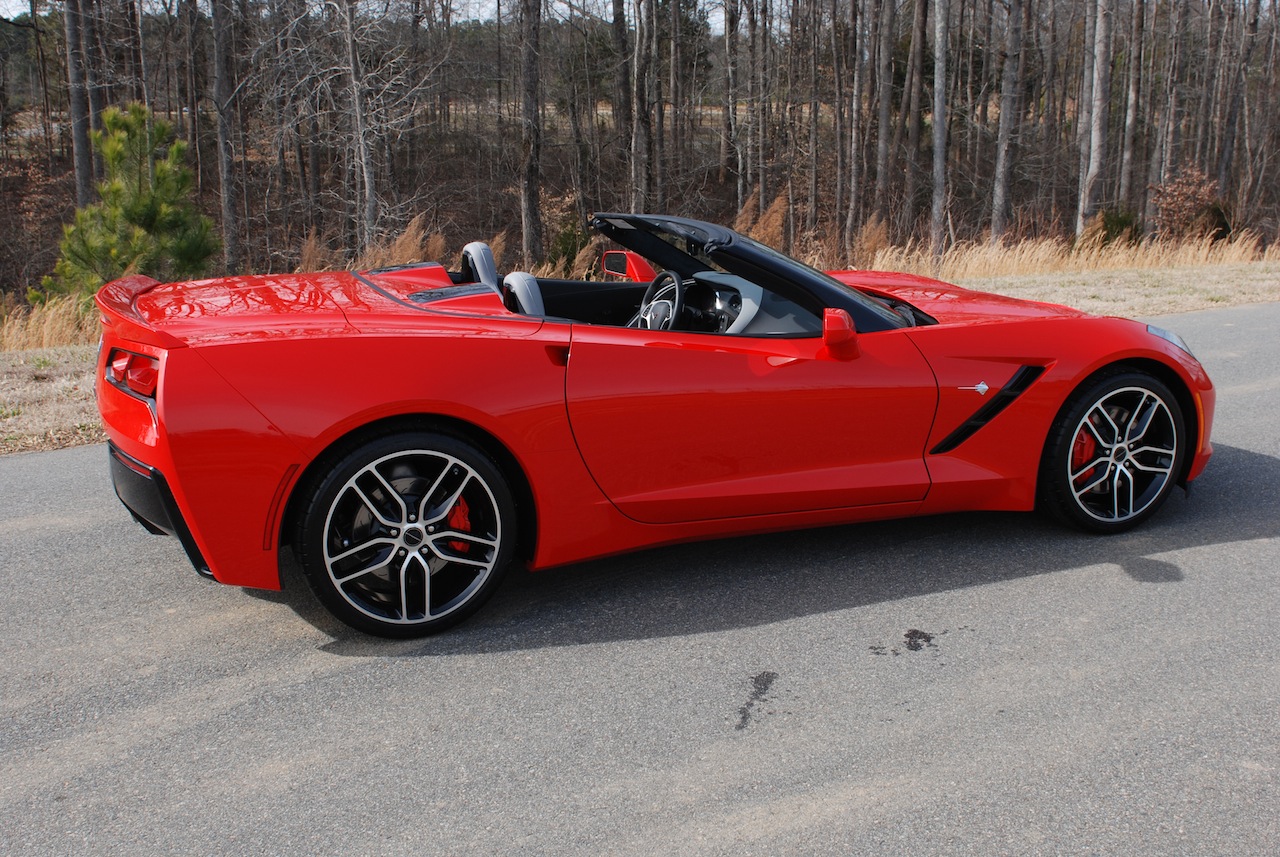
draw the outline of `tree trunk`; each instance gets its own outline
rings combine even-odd
[[[1247,85],[1247,72],[1255,45],[1259,25],[1260,9],[1260,0],[1251,0],[1248,12],[1240,63],[1234,79],[1229,107],[1224,125],[1223,136],[1217,168],[1217,181],[1219,193],[1225,198],[1228,194],[1240,112],[1245,89]],[[1280,23],[1273,20],[1272,27]]]
[[[1083,177],[1076,223],[1076,237],[1080,238],[1087,222],[1099,209],[1105,173],[1107,125],[1109,102],[1111,58],[1112,0],[1097,0],[1096,23],[1093,44],[1093,57],[1092,105],[1090,121],[1088,168]]]
[[[41,94],[41,122],[45,147],[46,171],[49,176],[53,174],[52,109],[43,43],[43,31],[37,26],[40,19],[38,14],[36,0],[29,0],[29,10],[34,29],[33,38],[36,53],[37,73]]]
[[[539,64],[542,7],[541,0],[520,0],[520,15],[522,82],[521,116],[522,134],[522,159],[520,192],[523,261],[528,268],[543,261],[542,223],[540,209],[541,149],[541,84]]]
[[[1022,50],[1022,3],[1030,0],[1010,0],[1009,4],[1002,76],[1000,112],[997,137],[997,149],[992,197],[991,240],[995,244],[1001,241],[1006,227],[1012,166],[1012,141],[1015,131],[1018,97],[1023,82],[1019,78],[1020,64],[1018,60]]]
[[[880,220],[887,220],[887,189],[889,165],[891,100],[892,96],[892,52],[895,32],[894,25],[895,0],[880,0],[879,34],[877,57],[877,98],[878,106],[876,156],[876,177],[874,189],[873,207]]]
[[[232,11],[229,0],[211,0],[211,7],[214,42],[214,97],[217,114],[217,140],[224,263],[227,273],[240,273],[241,261],[232,142],[232,125],[236,84],[233,76],[234,60],[232,38]]]
[[[652,117],[650,97],[651,89],[650,79],[651,73],[649,45],[650,37],[649,32],[654,23],[647,12],[653,0],[635,0],[636,32],[634,46],[634,118],[630,148],[631,168],[630,207],[632,211],[646,211],[650,207],[652,183]]]
[[[933,128],[933,187],[930,225],[930,241],[932,254],[936,264],[941,258],[944,246],[944,222],[946,211],[946,155],[947,115],[946,96],[948,32],[948,0],[934,0],[935,18]]]
[[[86,91],[88,95],[90,126],[93,130],[101,130],[102,126],[101,118],[110,90],[107,82],[106,61],[103,47],[98,30],[99,14],[95,8],[98,0],[80,0],[80,10],[81,26],[80,31],[81,51]],[[95,171],[101,174],[100,163],[94,163]]]
[[[854,43],[853,76],[850,95],[849,134],[849,199],[845,225],[845,250],[850,253],[855,232],[860,224],[861,171],[863,140],[863,119],[862,98],[866,66],[868,61],[866,44],[867,40],[866,11],[860,0],[851,0],[852,27]]]
[[[378,203],[371,149],[363,89],[364,77],[357,51],[355,9],[357,0],[347,0],[345,7],[345,27],[344,36],[347,52],[347,68],[351,102],[353,129],[355,162],[361,185],[362,204],[358,221],[358,242],[362,248],[367,247],[376,237],[378,213]]]
[[[915,0],[916,6],[911,44],[910,69],[907,84],[909,99],[907,103],[907,146],[905,166],[905,187],[903,195],[903,208],[900,224],[901,233],[909,235],[913,229],[916,216],[916,193],[919,182],[919,166],[918,162],[923,106],[923,71],[924,49],[927,38],[927,20],[928,0]]]
[[[1136,132],[1141,75],[1144,20],[1144,0],[1132,0],[1133,5],[1130,26],[1126,96],[1126,107],[1122,146],[1120,180],[1118,196],[1120,205],[1127,209],[1131,208],[1131,192],[1133,164],[1133,151]]]
[[[612,19],[611,32],[613,47],[617,57],[613,114],[615,134],[624,159],[624,172],[630,173],[631,138],[633,118],[630,49],[628,42],[628,28],[626,19],[625,0],[612,0]]]
[[[93,193],[92,159],[89,135],[89,110],[85,79],[81,34],[82,21],[79,0],[64,0],[64,21],[69,105],[77,208],[90,204]]]
[[[1081,75],[1077,112],[1076,135],[1078,154],[1076,219],[1074,234],[1078,237],[1083,229],[1079,219],[1084,208],[1085,180],[1089,164],[1093,103],[1094,61],[1096,53],[1096,0],[1084,0],[1085,16],[1083,47],[1083,65]]]

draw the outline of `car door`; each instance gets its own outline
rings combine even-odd
[[[574,325],[566,378],[566,400],[571,427],[585,463],[602,491],[627,516],[645,523],[664,523],[922,501],[930,484],[922,454],[937,404],[936,382],[927,363],[902,330],[892,330],[859,335],[855,354],[832,355],[818,335],[799,338],[741,336]]]

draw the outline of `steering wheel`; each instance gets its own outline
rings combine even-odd
[[[684,285],[679,274],[665,269],[657,275],[647,289],[641,303],[639,311],[632,325],[641,329],[664,330],[672,330],[684,305]]]

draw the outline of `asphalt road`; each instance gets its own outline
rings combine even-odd
[[[510,580],[480,616],[445,636],[409,643],[371,641],[332,623],[295,577],[285,594],[250,593],[197,579],[174,540],[145,535],[113,498],[102,446],[0,458],[0,854],[471,854],[1268,855],[1280,853],[1280,499],[1280,303],[1166,317],[1205,361],[1220,390],[1215,459],[1188,499],[1178,492],[1154,522],[1126,536],[1100,540],[1060,529],[1033,516],[977,514],[747,538],[665,549]]]

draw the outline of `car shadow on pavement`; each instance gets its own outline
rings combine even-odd
[[[1188,497],[1178,490],[1153,519],[1130,533],[1104,538],[1065,529],[1035,514],[970,513],[735,538],[662,548],[535,573],[512,572],[493,599],[466,623],[435,637],[410,641],[379,640],[345,628],[327,615],[292,569],[280,600],[333,639],[320,648],[334,654],[370,657],[439,656],[512,651],[697,634],[763,625],[817,614],[1101,564],[1111,564],[1140,584],[1175,584],[1185,579],[1182,568],[1160,556],[1171,551],[1273,537],[1280,531],[1280,459],[1237,448],[1218,446],[1211,466]]]

